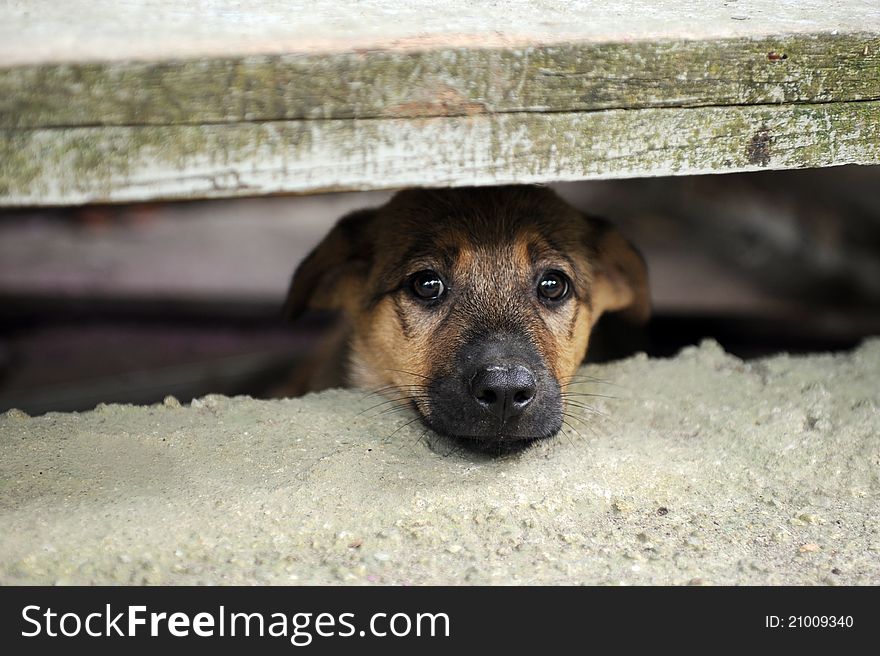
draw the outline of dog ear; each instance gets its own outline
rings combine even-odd
[[[340,310],[353,312],[360,300],[372,260],[372,244],[370,238],[370,225],[376,214],[376,209],[356,211],[343,217],[316,248],[302,261],[293,274],[283,309],[283,316],[287,319],[294,319],[300,316],[307,310]]]
[[[646,263],[637,249],[609,223],[601,219],[587,217],[592,227],[594,256],[594,271],[593,294],[594,320],[598,320],[599,316],[606,312],[621,312],[622,316],[630,320],[642,323],[646,322],[651,312],[650,296]]]

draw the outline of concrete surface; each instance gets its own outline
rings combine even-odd
[[[581,389],[615,397],[594,397],[597,414],[568,420],[576,428],[518,455],[495,458],[459,451],[426,434],[408,411],[385,413],[376,399],[354,391],[332,391],[297,400],[261,401],[208,397],[183,408],[172,398],[157,407],[103,406],[84,414],[51,414],[33,419],[13,410],[0,419],[0,584],[128,583],[143,584],[233,583],[744,584],[878,584],[880,573],[880,339],[872,339],[851,354],[772,358],[744,364],[709,341],[666,361],[640,357],[583,371],[607,382],[582,383]]]

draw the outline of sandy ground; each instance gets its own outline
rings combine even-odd
[[[384,413],[359,391],[333,391],[285,402],[209,396],[183,408],[171,398],[158,407],[101,406],[92,412],[31,418],[13,410],[0,418],[0,584],[111,583],[158,584],[222,583],[755,584],[880,584],[880,338],[848,354],[773,358],[744,364],[709,341],[670,360],[649,360],[643,356],[583,371],[607,382],[582,385],[582,390],[616,397],[594,399],[599,415],[581,415],[564,434],[517,455],[495,458],[455,450],[428,435],[408,413]]]

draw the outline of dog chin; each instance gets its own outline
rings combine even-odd
[[[486,456],[491,458],[517,455],[527,451],[538,443],[553,437],[559,432],[560,428],[549,430],[539,435],[507,435],[503,434],[475,435],[445,432],[433,427],[429,421],[422,417],[424,423],[439,435],[439,443],[429,444],[433,451],[447,455],[452,452],[459,450],[479,456]]]
[[[478,430],[472,426],[455,425],[435,415],[426,415],[420,412],[421,417],[426,426],[436,433],[443,436],[471,446],[489,445],[493,447],[500,445],[526,445],[556,436],[562,428],[561,416],[548,421],[540,427],[533,426],[496,431],[486,430]]]

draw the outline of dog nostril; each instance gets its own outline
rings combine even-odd
[[[495,413],[499,412],[503,409],[504,403],[499,401],[504,399],[506,382],[506,370],[499,367],[489,367],[478,372],[471,381],[471,392],[474,398],[485,408]]]
[[[535,397],[537,393],[537,387],[534,375],[529,369],[521,365],[507,366],[493,365],[479,371],[471,381],[471,393],[478,403],[487,411],[495,415],[500,419],[505,421],[522,413]]]
[[[515,410],[521,410],[533,400],[537,393],[537,386],[535,378],[532,372],[527,368],[523,366],[515,366],[510,371],[510,380],[511,396]]]

